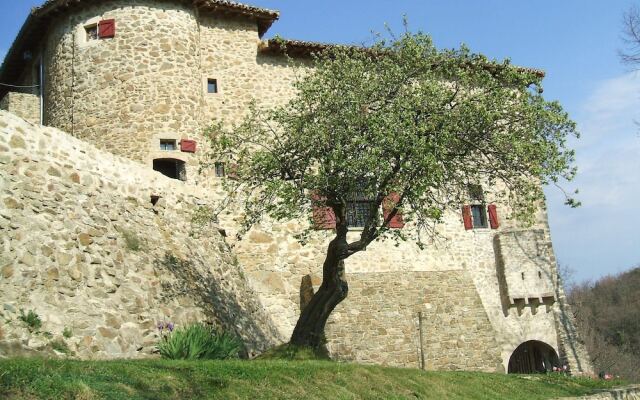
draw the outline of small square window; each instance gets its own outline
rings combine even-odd
[[[208,79],[207,83],[207,87],[208,93],[218,93],[218,88],[217,79]]]
[[[96,24],[90,24],[92,25],[85,26],[86,39],[87,43],[88,41],[97,40],[98,38],[98,25]]]
[[[473,223],[473,228],[488,228],[488,223],[486,209],[483,205],[471,205],[471,211]]]
[[[164,151],[172,151],[176,150],[177,146],[176,145],[176,140],[166,139],[161,139],[160,142],[160,149]]]
[[[225,164],[221,162],[216,162],[215,165],[215,171],[216,177],[222,177],[226,176],[225,171]]]

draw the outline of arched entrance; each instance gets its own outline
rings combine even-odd
[[[186,173],[185,162],[177,159],[170,158],[154,159],[153,162],[153,169],[157,171],[170,178],[179,180],[186,181]]]
[[[552,371],[553,367],[559,366],[559,359],[554,349],[546,343],[533,340],[525,342],[518,346],[511,356],[509,362],[508,369],[508,373],[518,373],[523,374],[542,373]]]

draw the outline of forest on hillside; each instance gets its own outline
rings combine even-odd
[[[572,305],[578,329],[590,355],[597,373],[607,372],[634,382],[640,382],[640,266],[615,276],[607,276],[595,282],[589,282],[570,286],[568,293],[568,301]]]

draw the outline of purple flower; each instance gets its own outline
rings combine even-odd
[[[158,330],[162,331],[165,327],[165,326],[164,322],[158,322],[157,327]]]
[[[166,323],[166,327],[171,333],[174,329],[174,324],[170,322],[167,325]]]

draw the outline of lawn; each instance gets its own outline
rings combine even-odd
[[[0,399],[260,399],[515,399],[544,399],[587,394],[595,389],[614,386],[621,383],[547,375],[527,376],[462,372],[426,372],[414,369],[403,369],[319,361],[284,361],[268,360],[246,361],[170,361],[158,360],[136,361],[76,361],[33,359],[0,360]]]

